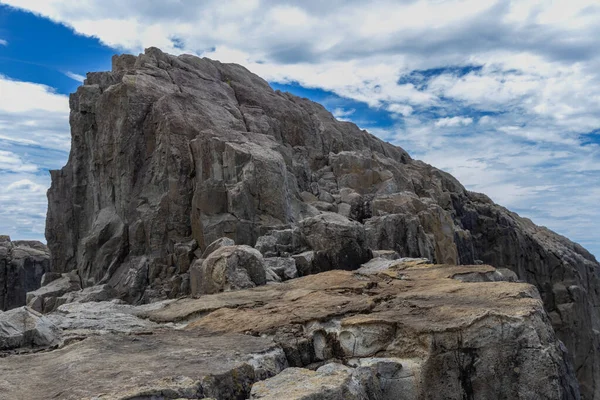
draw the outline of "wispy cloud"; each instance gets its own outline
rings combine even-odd
[[[86,78],[85,76],[71,72],[72,71],[68,71],[64,73],[66,76],[74,80],[79,82],[83,82]]]
[[[335,108],[332,112],[332,113],[337,119],[347,121],[351,115],[355,113],[356,111],[355,109],[351,109]]]
[[[447,117],[439,119],[433,124],[437,127],[454,127],[467,126],[473,123],[473,119],[469,117],[460,117],[456,116],[454,117]]]
[[[8,41],[4,39],[2,39],[0,37],[0,46],[6,46],[8,45]]]

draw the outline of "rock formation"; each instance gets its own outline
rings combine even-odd
[[[372,400],[403,399],[535,399],[568,400],[580,398],[574,371],[566,358],[563,344],[557,339],[535,287],[526,283],[484,282],[496,272],[492,267],[432,265],[417,261],[394,260],[386,267],[357,272],[336,270],[265,286],[137,306],[122,304],[118,301],[61,305],[56,312],[36,317],[61,329],[60,343],[47,351],[8,355],[0,353],[0,392],[8,398],[45,399],[191,399],[211,397],[217,399],[336,399]]]
[[[240,66],[184,55],[174,57],[153,48],[138,56],[114,56],[112,72],[89,73],[85,82],[70,98],[72,147],[67,165],[61,171],[52,171],[46,234],[54,272],[65,273],[76,270],[84,288],[107,286],[120,298],[130,303],[143,303],[190,294],[190,287],[201,287],[189,276],[204,271],[203,251],[218,238],[229,237],[237,245],[255,246],[266,257],[293,258],[299,276],[336,269],[356,269],[372,257],[372,251],[395,251],[402,257],[423,257],[440,264],[486,264],[515,271],[519,278],[536,286],[558,337],[569,349],[585,399],[600,399],[600,308],[599,263],[580,246],[493,203],[487,196],[468,191],[450,175],[412,158],[402,149],[384,142],[348,122],[338,121],[319,104],[271,89],[265,81]],[[451,348],[451,339],[443,338],[441,348]],[[270,282],[287,275],[268,274]]]
[[[35,241],[11,241],[8,236],[0,236],[0,311],[6,311],[26,304],[26,298],[27,292],[40,288],[42,277],[46,272],[50,271],[50,255],[47,247],[42,243]]]

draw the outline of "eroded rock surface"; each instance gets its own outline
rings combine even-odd
[[[492,266],[451,266],[424,264],[420,260],[398,261],[386,268],[373,272],[331,271],[272,285],[138,306],[108,302],[63,305],[45,317],[62,330],[60,348],[29,354],[5,354],[0,360],[0,392],[9,398],[46,399],[171,399],[175,398],[258,399],[353,399],[376,400],[399,399],[457,399],[579,399],[579,386],[565,350],[552,329],[536,289],[529,284],[502,281],[488,282],[464,282],[454,278],[460,275],[494,273]]]
[[[306,99],[272,90],[268,83],[240,66],[184,55],[174,57],[152,47],[139,56],[115,56],[111,72],[92,73],[70,99],[72,146],[67,166],[52,173],[46,233],[55,273],[77,270],[85,287],[109,284],[119,297],[133,304],[186,295],[201,283],[191,279],[192,269],[211,242],[226,236],[237,245],[255,246],[266,257],[293,257],[300,276],[333,268],[355,269],[371,257],[371,251],[394,250],[402,257],[426,258],[436,263],[463,264],[484,263],[514,271],[520,279],[536,285],[558,335],[572,354],[585,399],[600,399],[600,305],[599,264],[591,254],[578,245],[499,206],[483,195],[468,191],[450,175],[409,157],[401,148],[385,143],[350,123],[337,121],[325,108]]]
[[[4,312],[0,313],[0,351],[22,348],[31,348],[46,347],[58,344],[60,337],[59,329],[54,325],[50,319],[30,308],[26,307],[20,307]]]
[[[50,254],[47,247],[42,243],[35,241],[11,241],[10,237],[0,235],[0,312],[22,306],[26,305],[26,300],[27,292],[40,288],[42,277],[46,272],[50,271]]]

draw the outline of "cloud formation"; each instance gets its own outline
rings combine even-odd
[[[600,4],[595,0],[568,0],[551,2],[542,0],[464,0],[432,1],[417,0],[333,1],[248,0],[188,2],[93,0],[82,2],[74,0],[0,0],[74,28],[77,33],[99,38],[103,43],[124,51],[139,52],[145,47],[156,46],[175,54],[186,52],[244,65],[271,82],[298,84],[306,88],[317,88],[388,113],[396,124],[383,130],[375,124],[361,126],[409,150],[414,155],[452,173],[470,188],[485,192],[495,200],[578,241],[600,256],[600,240],[594,233],[600,221],[597,204],[600,187],[600,53]],[[359,107],[350,106],[335,111],[338,117],[361,122]]]
[[[48,169],[59,169],[65,161],[70,145],[68,117],[69,112],[67,96],[57,94],[47,86],[28,82],[14,81],[0,75],[0,150],[0,220],[0,232],[7,234],[19,239],[43,239],[47,204],[46,191],[50,183]]]
[[[72,71],[68,71],[64,73],[66,76],[76,81],[83,83],[83,82],[86,78],[85,76],[71,72]]]

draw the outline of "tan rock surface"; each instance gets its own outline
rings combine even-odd
[[[460,277],[486,277],[496,271],[490,266],[451,266],[424,264],[422,260],[394,260],[388,268],[373,272],[331,271],[288,281],[280,284],[169,301],[138,307],[107,302],[64,305],[47,316],[63,329],[63,343],[60,348],[29,354],[7,354],[0,358],[0,393],[11,399],[158,399],[189,398],[244,399],[249,397],[253,383],[274,377],[258,385],[252,398],[280,398],[287,390],[299,399],[373,399],[437,399],[442,392],[447,399],[578,399],[579,394],[574,372],[565,360],[564,348],[556,338],[535,288],[526,283],[461,281]],[[303,387],[315,396],[304,397],[301,393]],[[331,390],[323,392],[320,383],[327,383]],[[332,361],[339,363],[322,367],[315,373],[311,371]],[[286,367],[297,367],[278,376]],[[110,319],[117,311],[121,318]]]

